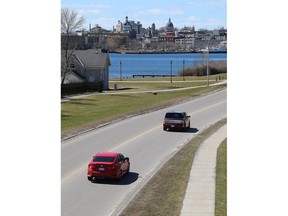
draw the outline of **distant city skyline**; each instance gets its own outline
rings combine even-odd
[[[195,30],[202,29],[208,29],[210,30],[222,27],[227,28],[227,0],[209,0],[205,1],[201,0],[183,0],[179,1],[171,0],[153,0],[155,1],[147,0],[143,1],[129,0],[124,0],[120,1],[116,0],[99,0],[95,1],[91,0],[62,0],[61,3],[62,8],[66,7],[77,11],[86,18],[86,22],[82,27],[88,30],[90,24],[93,28],[97,24],[103,28],[108,30],[112,30],[119,20],[124,23],[126,15],[129,20],[139,21],[142,24],[143,28],[151,27],[152,23],[155,23],[157,29],[165,27],[170,17],[175,28],[182,28],[186,26],[190,27],[195,26]]]

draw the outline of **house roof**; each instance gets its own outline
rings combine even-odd
[[[85,78],[80,75],[74,70],[72,71],[67,72],[67,75],[66,73],[64,84],[71,83],[75,83],[84,82],[85,80]]]
[[[109,55],[110,54],[101,52],[101,50],[91,49],[87,49],[89,50],[74,50],[73,53],[74,54],[76,59],[79,63],[85,67],[101,68],[105,68],[107,64],[110,65],[111,65]]]

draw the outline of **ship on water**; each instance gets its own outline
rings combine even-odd
[[[205,53],[209,52],[210,53],[227,53],[227,41],[221,41],[220,45],[217,47],[208,47],[210,48],[206,47],[205,49],[201,49],[201,52]]]

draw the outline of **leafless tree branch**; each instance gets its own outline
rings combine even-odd
[[[71,48],[71,53],[68,53],[68,51],[71,46],[70,41],[70,37],[73,32],[82,27],[82,26],[85,22],[85,18],[84,17],[79,15],[79,12],[66,8],[62,8],[61,11],[61,32],[64,33],[66,38],[64,48],[64,55],[61,54],[61,58],[65,58],[63,62],[65,62],[64,65],[61,65],[61,71],[62,79],[61,84],[63,84],[69,67],[70,61],[72,55],[74,50],[76,49],[77,45],[73,46],[72,50]]]

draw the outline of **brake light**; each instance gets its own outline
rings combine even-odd
[[[88,172],[92,172],[92,165],[90,163],[88,166]]]

